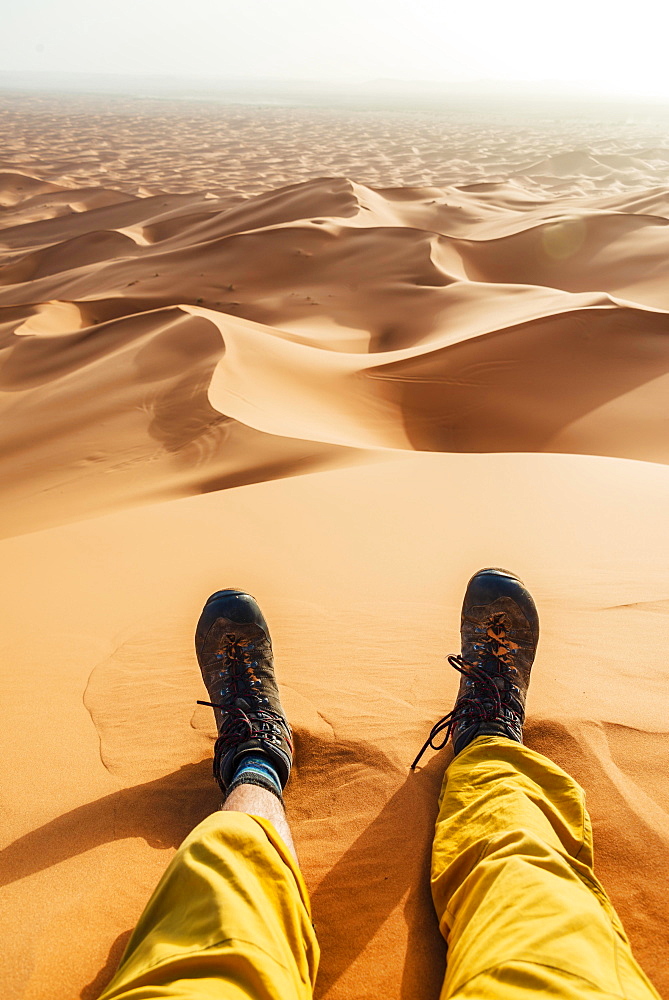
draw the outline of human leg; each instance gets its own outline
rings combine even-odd
[[[143,913],[131,937],[117,973],[99,1000],[278,1000],[311,1000],[318,961],[318,948],[310,917],[308,894],[293,856],[268,820],[237,811],[222,810],[206,818],[181,845]]]
[[[297,862],[297,856],[290,828],[283,803],[274,794],[263,788],[252,784],[240,784],[226,797],[222,811],[231,811],[244,813],[263,818],[270,822]]]
[[[657,994],[633,958],[619,918],[593,871],[592,834],[582,788],[554,763],[521,745],[526,696],[538,639],[538,617],[530,594],[513,574],[493,569],[476,573],[466,589],[461,622],[462,654],[448,659],[462,676],[456,706],[435,727],[414,765],[428,746],[438,749],[452,736],[455,756],[445,775],[433,848],[431,890],[443,934],[448,943],[448,964],[441,998],[515,1000],[538,995],[566,998],[624,997],[628,1000],[657,1000]]]
[[[506,737],[482,735],[456,756],[445,774],[433,848],[431,885],[441,931],[448,943],[448,960],[442,998],[513,1000],[543,995],[570,999],[609,996],[637,1000],[658,1000],[657,994],[634,959],[621,922],[593,870],[592,831],[581,786],[551,761]]]
[[[116,975],[102,995],[103,1000],[311,1000],[319,953],[310,915],[308,895],[299,870],[281,793],[289,775],[292,758],[291,732],[281,707],[274,677],[269,631],[253,599],[239,591],[222,591],[207,602],[196,633],[196,650],[220,731],[215,754],[215,775],[226,799],[221,810],[205,819],[181,845],[136,926]]]

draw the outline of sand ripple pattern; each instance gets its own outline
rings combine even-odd
[[[98,187],[76,188],[13,170],[0,175],[0,289],[2,476],[10,486],[3,520],[10,534],[134,503],[215,490],[362,459],[390,449],[460,452],[570,452],[665,462],[669,459],[667,416],[669,305],[669,188],[661,185],[587,197],[558,196],[520,178],[422,187],[374,188],[340,176],[315,178],[255,195],[133,194]],[[535,175],[596,174],[589,153],[577,152],[538,164]]]

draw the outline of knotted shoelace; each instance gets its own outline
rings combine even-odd
[[[286,741],[292,754],[293,748],[290,732],[284,719],[280,714],[270,709],[260,709],[253,711],[251,718],[240,706],[213,703],[199,700],[196,703],[224,711],[225,715],[214,749],[214,774],[221,774],[220,766],[224,757],[229,749],[249,739],[257,739],[274,742],[273,737],[279,735]]]
[[[505,673],[517,673],[516,668],[492,653],[504,670],[500,670],[495,674],[490,674],[480,665],[464,660],[461,655],[451,655],[447,657],[449,664],[461,674],[483,686],[483,692],[478,698],[470,695],[464,695],[458,699],[453,710],[437,721],[411,766],[413,771],[428,748],[438,751],[445,747],[456,724],[461,722],[496,721],[502,713],[503,708],[509,709],[522,718],[522,710],[513,695],[519,691],[514,684],[500,691],[495,681],[496,676],[504,677]],[[435,742],[441,737],[440,742]]]
[[[260,682],[253,671],[255,646],[254,642],[236,637],[234,633],[226,633],[228,644],[225,648],[224,663],[230,688],[229,696],[220,703],[198,700],[197,704],[220,710],[224,716],[215,746],[215,763],[228,749],[248,739],[271,740],[274,735],[283,736],[292,751],[290,730],[283,716],[270,708],[255,708],[248,713],[234,702],[239,695],[257,699],[259,693],[254,689],[260,686]]]
[[[226,749],[231,746],[250,738],[260,738],[271,733],[282,732],[288,727],[282,715],[271,709],[257,709],[252,711],[251,716],[238,706],[230,704],[220,704],[198,700],[197,704],[218,709],[225,713],[217,743],[220,742]]]

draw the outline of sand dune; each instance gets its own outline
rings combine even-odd
[[[506,184],[377,191],[342,178],[325,177],[228,204],[198,197],[137,198],[14,227],[11,215],[22,203],[6,208],[0,280],[0,316],[7,344],[0,376],[4,395],[5,471],[16,506],[7,523],[13,531],[42,525],[30,500],[37,490],[58,490],[56,505],[43,505],[47,521],[106,510],[130,500],[157,499],[265,478],[269,450],[276,468],[282,447],[287,467],[343,459],[340,449],[411,448],[446,451],[556,451],[667,461],[664,415],[668,292],[669,224],[665,217],[628,210],[626,194],[605,209],[559,212],[555,204],[525,197],[520,209],[515,200],[519,188]],[[232,460],[231,437],[249,430],[291,441],[266,443],[261,461],[247,446]],[[40,189],[37,178],[5,175],[7,196]],[[223,423],[227,442],[224,463],[217,445]],[[25,464],[25,426],[30,426],[30,463]],[[451,200],[455,205],[457,237],[450,233]],[[100,419],[113,432],[91,430]]]
[[[194,703],[201,692],[190,643],[202,600],[220,585],[245,586],[260,599],[274,632],[280,680],[299,744],[288,800],[324,951],[319,996],[328,1000],[436,1000],[445,962],[424,879],[436,796],[447,754],[432,756],[414,776],[406,769],[434,720],[449,709],[458,681],[443,664],[456,649],[461,588],[480,565],[508,565],[524,577],[539,601],[544,636],[531,692],[528,743],[553,756],[584,783],[594,821],[599,873],[620,911],[642,964],[668,998],[666,896],[669,837],[666,629],[668,525],[669,153],[655,125],[588,121],[512,124],[459,116],[342,114],[324,110],[218,108],[145,102],[93,111],[86,103],[1,99],[0,122],[8,133],[0,175],[0,363],[3,661],[5,811],[1,863],[5,952],[2,993],[9,1000],[94,1000],[110,976],[132,926],[174,847],[217,802],[209,772],[214,720]]]

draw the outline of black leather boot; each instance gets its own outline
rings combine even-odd
[[[461,655],[448,657],[449,662],[462,676],[454,709],[436,723],[423,747],[413,763],[413,769],[429,746],[439,751],[452,737],[455,755],[480,735],[504,736],[521,743],[527,691],[539,636],[538,614],[532,597],[519,579],[504,569],[488,568],[479,571],[470,579],[464,598],[461,620]]]
[[[219,735],[215,745],[214,774],[224,794],[230,785],[240,756],[249,753],[265,754],[278,774],[283,789],[290,775],[293,752],[292,733],[281,704],[274,672],[272,647],[268,626],[254,597],[242,591],[230,589],[216,592],[207,600],[197,626],[195,638],[196,653],[210,701],[197,703],[211,706],[214,710]]]

